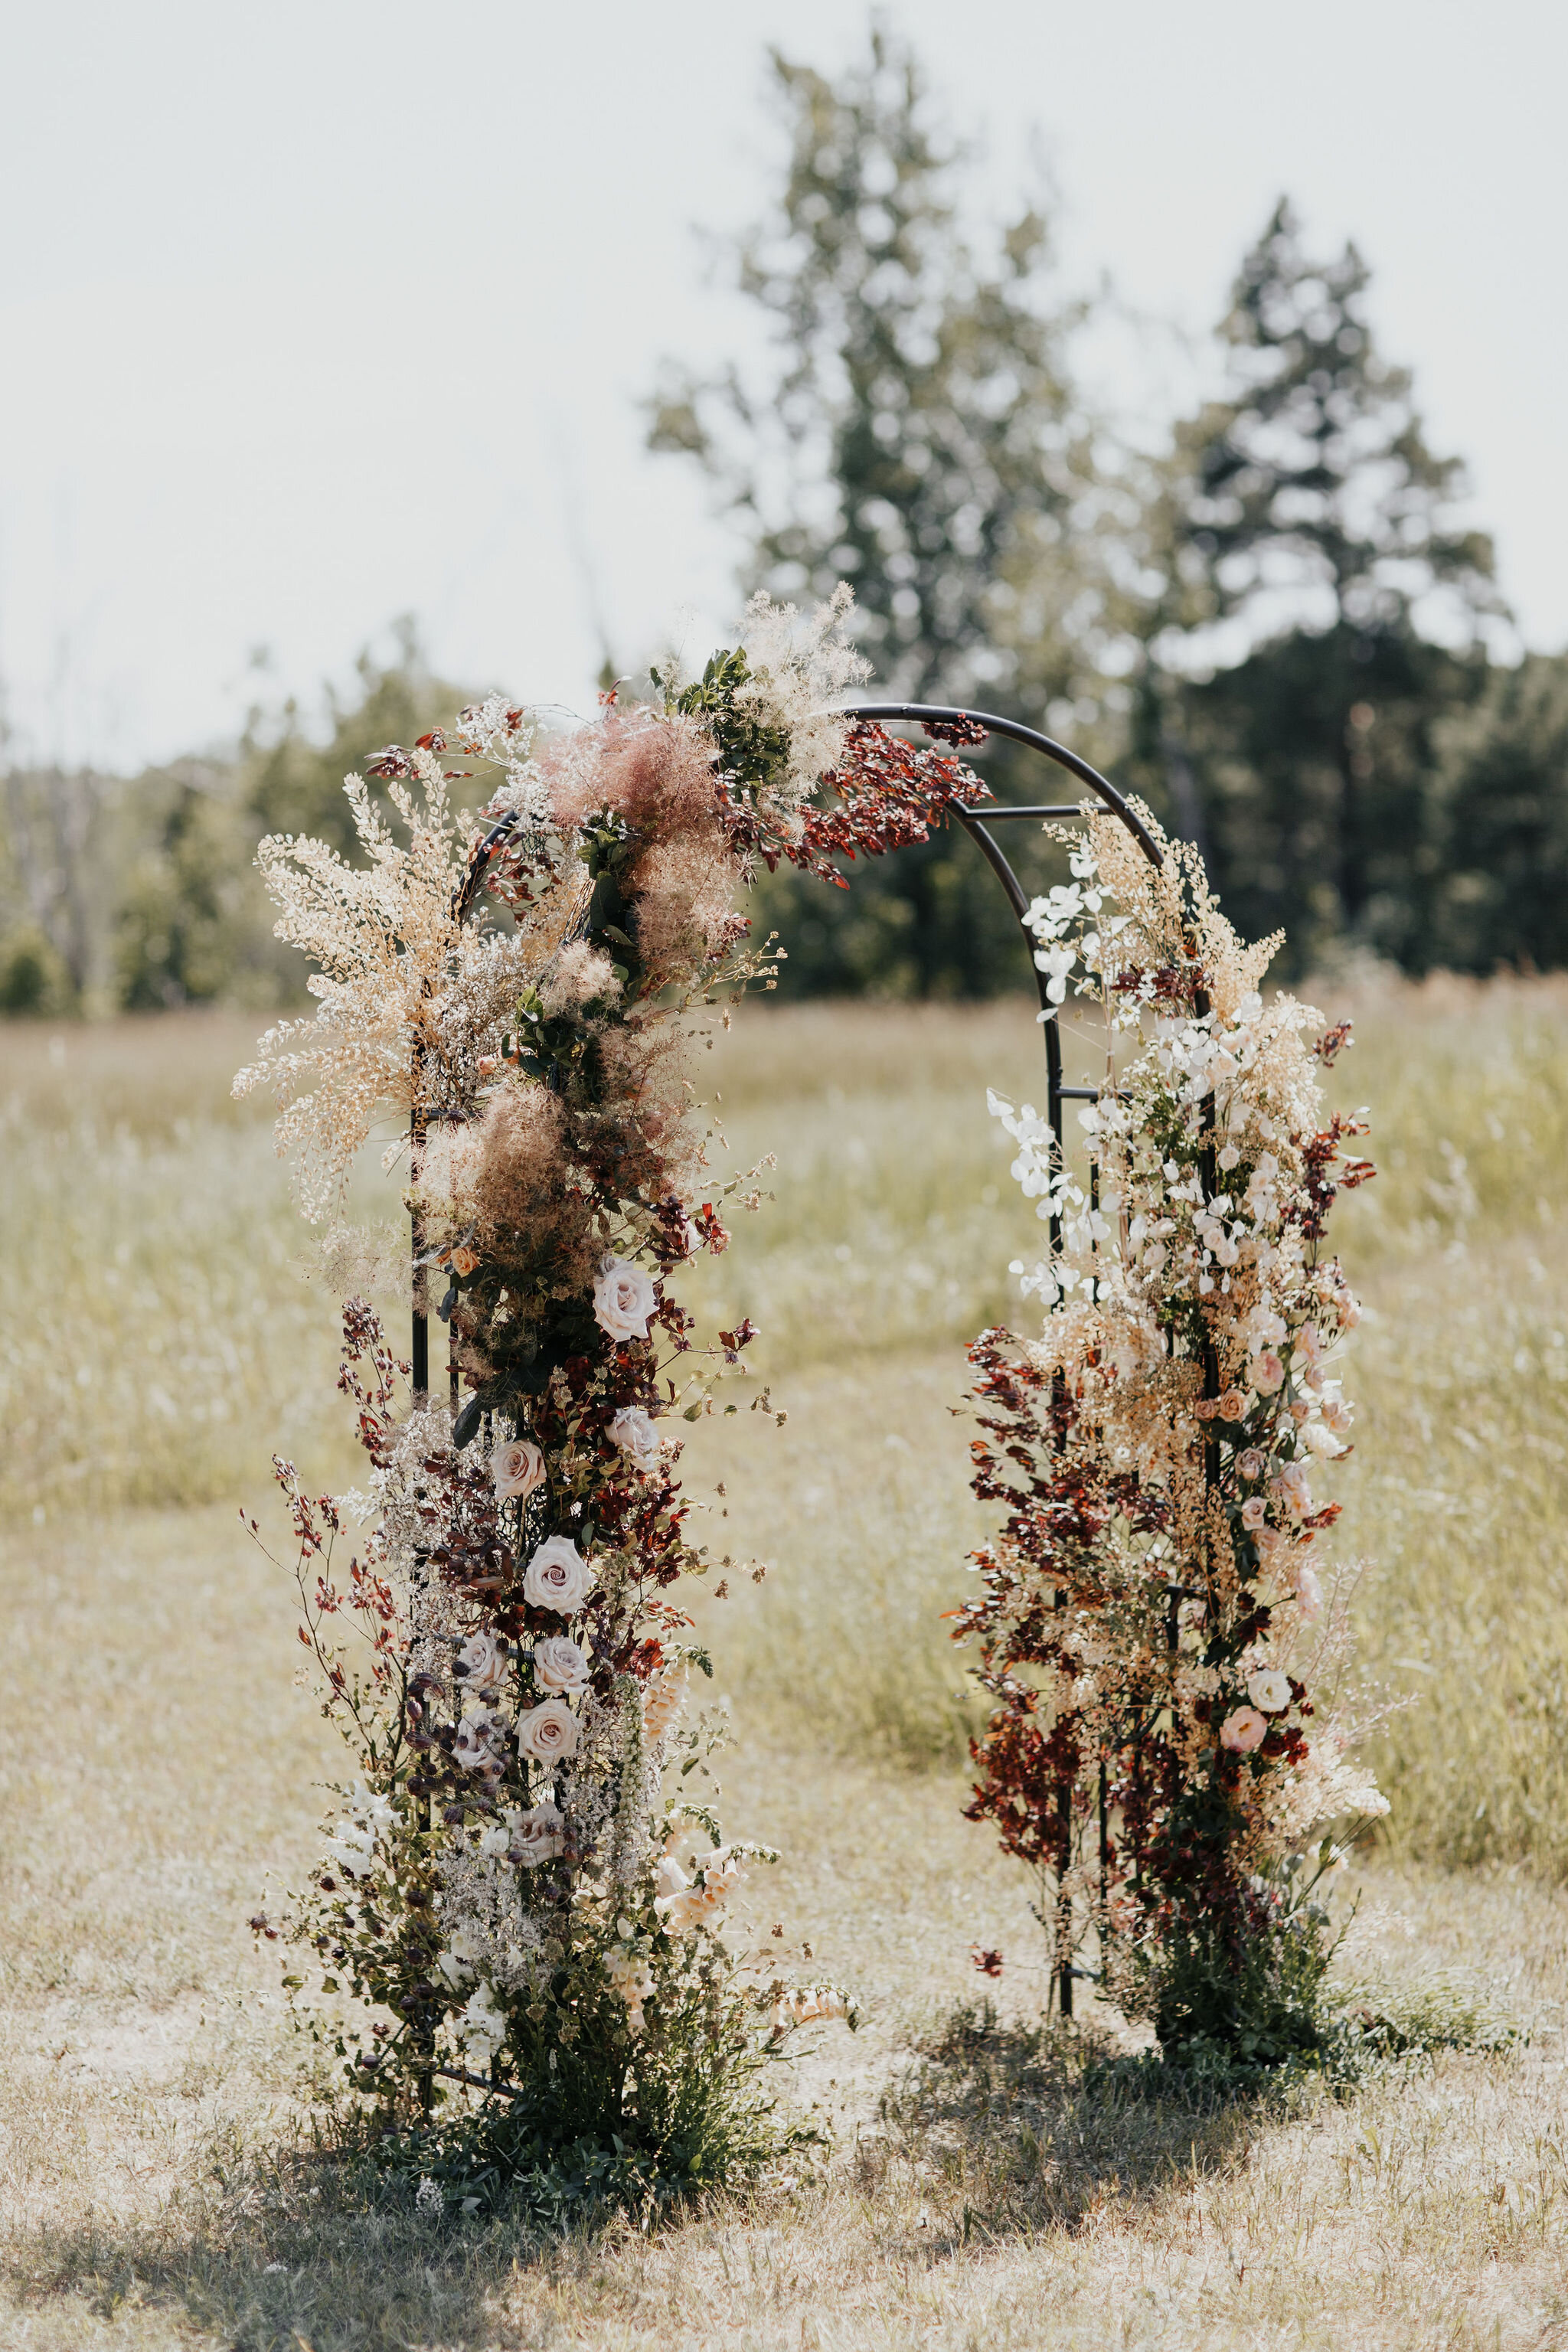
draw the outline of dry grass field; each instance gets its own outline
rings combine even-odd
[[[308,1863],[331,1748],[295,1675],[289,1591],[243,1538],[236,1503],[263,1504],[274,1444],[321,1481],[346,1475],[329,1294],[297,1278],[309,1247],[257,1114],[224,1096],[250,1026],[224,1019],[0,1032],[6,1345],[4,1354],[0,1928],[0,2345],[7,2352],[542,2347],[1568,2347],[1568,992],[1555,984],[1361,983],[1317,996],[1358,1021],[1341,1098],[1374,1106],[1380,1178],[1343,1209],[1339,1240],[1369,1305],[1349,1386],[1363,1402],[1341,1548],[1373,1561],[1358,1601],[1368,1671],[1410,1702],[1382,1735],[1378,1761],[1395,1804],[1341,1962],[1350,1976],[1528,2036],[1503,2051],[1447,2050],[1336,2101],[1209,2112],[1083,2095],[1068,2047],[1039,2025],[1043,1983],[1025,1882],[958,1813],[968,1701],[942,1624],[980,1523],[963,1481],[963,1339],[1012,1310],[1005,1267],[1033,1238],[983,1105],[987,1082],[1038,1098],[1037,1035],[1022,1008],[751,1013],[713,1055],[728,1151],[777,1157],[769,1203],[706,1276],[703,1307],[752,1314],[784,1430],[748,1415],[699,1429],[691,1472],[727,1487],[707,1540],[771,1563],[702,1610],[741,1737],[725,1775],[727,1817],[785,1851],[755,1906],[865,1998],[863,2032],[825,2027],[778,2092],[830,2135],[756,2192],[653,2225],[542,2245],[496,2221],[441,2227],[312,2153],[310,2071],[243,1923],[266,1887]],[[976,1941],[1006,1955],[994,1988],[968,1962]],[[391,1214],[374,1168],[360,1186],[368,1214]]]

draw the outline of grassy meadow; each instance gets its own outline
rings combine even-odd
[[[258,1107],[226,1096],[253,1027],[230,1016],[0,1030],[6,1344],[0,1360],[4,1846],[0,1858],[0,2344],[24,2348],[707,2347],[1300,2346],[1568,2347],[1568,988],[1553,982],[1402,985],[1365,978],[1313,993],[1359,1040],[1333,1075],[1337,1101],[1373,1106],[1378,1180],[1340,1208],[1336,1239],[1368,1306],[1346,1383],[1360,1407],[1338,1551],[1368,1563],[1356,1598],[1364,1672],[1397,1706],[1375,1740],[1394,1808],[1342,1966],[1456,2013],[1478,2004],[1528,2032],[1509,2051],[1444,2051],[1341,2104],[1222,2115],[1085,2103],[1039,2015],[1044,1984],[1025,1882],[959,1814],[970,1703],[942,1623],[983,1523],[964,1484],[963,1340],[1016,1311],[1005,1266],[1037,1242],[983,1099],[986,1084],[1038,1101],[1044,1072],[1028,1009],[756,1008],[714,1044],[715,1165],[773,1159],[763,1208],[691,1287],[703,1316],[757,1323],[756,1378],[789,1412],[782,1430],[748,1412],[699,1425],[687,1455],[694,1487],[723,1483],[704,1541],[736,1557],[700,1609],[742,1737],[725,1774],[728,1825],[785,1850],[755,1904],[866,1999],[865,2031],[824,2030],[781,2094],[831,2128],[832,2151],[671,2225],[539,2247],[500,2222],[438,2228],[303,2160],[304,2063],[243,1924],[266,1885],[307,1864],[331,1747],[295,1673],[289,1588],[243,1537],[241,1500],[282,1538],[267,1483],[275,1445],[320,1483],[351,1478],[331,1310]],[[356,1214],[396,1214],[374,1156],[356,1185]],[[968,1964],[976,1941],[1006,1955],[994,1989]]]

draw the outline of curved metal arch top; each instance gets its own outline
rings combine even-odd
[[[1030,899],[989,828],[996,823],[1079,816],[1083,813],[1078,802],[1046,804],[968,804],[953,802],[951,813],[975,842],[1002,885],[1020,929],[1036,974],[1047,1060],[1047,1117],[1060,1156],[1063,1143],[1063,1102],[1068,1100],[1097,1101],[1099,1087],[1064,1086],[1058,1007],[1049,1001],[1047,978],[1035,961],[1036,940],[1026,923]],[[1114,786],[1079,754],[1047,735],[1018,721],[981,710],[916,703],[866,702],[842,706],[841,717],[911,724],[968,722],[1041,755],[1084,783],[1138,843],[1146,858],[1157,868],[1164,863],[1159,846]],[[453,903],[459,922],[471,911],[491,858],[516,829],[516,814],[509,812],[474,846]],[[416,1305],[413,1338],[416,1387],[427,1385],[428,1320]],[[1052,1244],[1060,1246],[1058,1220],[1050,1220]]]
[[[1079,754],[1047,736],[1019,722],[979,710],[917,704],[868,703],[845,706],[842,716],[922,723],[930,719],[944,723],[964,720],[985,729],[986,733],[1017,742],[1035,751],[1079,778],[1104,803],[1139,843],[1148,859],[1157,867],[1163,865],[1163,855],[1150,834],[1113,785]],[[1058,805],[994,807],[976,814],[1008,819],[1079,814],[1076,803]]]
[[[1049,1001],[1047,980],[1035,960],[1036,940],[1026,923],[1030,900],[988,826],[997,822],[1077,816],[1082,813],[1079,803],[968,805],[954,802],[951,811],[982,851],[1004,887],[1023,933],[1037,982],[1045,1034],[1047,1081],[1047,1117],[1060,1156],[1063,1141],[1063,1100],[1097,1101],[1100,1089],[1064,1086],[1058,1007]],[[1137,841],[1146,858],[1157,868],[1164,863],[1158,845],[1116,788],[1086,761],[1067,747],[1023,723],[979,710],[921,704],[859,703],[844,707],[843,717],[922,724],[967,721],[1037,752],[1083,782]],[[1058,1220],[1051,1219],[1052,1245],[1059,1245]]]

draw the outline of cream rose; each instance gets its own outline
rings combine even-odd
[[[1247,1695],[1254,1706],[1264,1714],[1278,1714],[1289,1706],[1290,1689],[1288,1676],[1279,1669],[1259,1669],[1247,1677]]]
[[[480,1629],[464,1642],[458,1654],[455,1667],[466,1691],[489,1696],[497,1691],[504,1680],[510,1660],[508,1644],[489,1629]]]
[[[525,1867],[533,1868],[561,1854],[563,1843],[564,1818],[556,1807],[547,1801],[516,1814],[510,1848],[510,1857]]]
[[[608,1424],[608,1433],[613,1443],[639,1469],[646,1470],[653,1466],[659,1459],[659,1441],[655,1422],[643,1406],[627,1406],[617,1411]]]
[[[560,1535],[550,1538],[537,1548],[529,1563],[524,1579],[524,1598],[530,1604],[548,1609],[564,1616],[575,1613],[597,1583],[595,1572],[569,1537]]]
[[[647,1339],[649,1321],[657,1302],[653,1281],[641,1268],[624,1259],[613,1256],[605,1264],[595,1285],[593,1295],[595,1318],[604,1330],[617,1342],[636,1338]]]
[[[531,1441],[516,1438],[494,1449],[489,1461],[497,1502],[504,1502],[528,1496],[544,1482],[545,1467],[541,1449]]]
[[[1226,1748],[1244,1754],[1256,1749],[1267,1735],[1268,1727],[1266,1717],[1250,1706],[1237,1708],[1227,1717],[1220,1731],[1220,1744]]]
[[[569,1760],[578,1751],[579,1723],[563,1699],[558,1696],[548,1699],[523,1715],[519,1721],[517,1738],[520,1754],[548,1764]]]
[[[532,1654],[532,1670],[537,1685],[556,1696],[583,1691],[587,1685],[589,1662],[581,1646],[568,1636],[557,1635],[536,1642]]]
[[[1254,1483],[1264,1475],[1267,1468],[1267,1456],[1257,1447],[1248,1447],[1240,1453],[1237,1460],[1237,1474],[1245,1480]]]
[[[1267,1506],[1263,1496],[1254,1496],[1246,1499],[1242,1505],[1241,1515],[1242,1525],[1249,1532],[1255,1532],[1264,1525],[1267,1513]]]

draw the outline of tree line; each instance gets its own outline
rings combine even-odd
[[[1234,921],[1249,936],[1285,927],[1294,971],[1351,946],[1416,971],[1568,964],[1568,656],[1514,659],[1490,540],[1466,522],[1463,467],[1429,446],[1408,373],[1378,350],[1360,252],[1319,253],[1283,199],[1242,258],[1217,335],[1219,388],[1152,451],[1118,431],[1084,392],[1078,359],[1094,307],[1060,290],[1046,205],[1031,203],[989,238],[970,228],[972,158],[934,121],[914,54],[879,29],[863,61],[836,79],[773,52],[771,89],[786,133],[786,164],[765,218],[731,247],[735,282],[768,326],[769,364],[700,381],[670,368],[648,404],[648,446],[698,467],[749,546],[742,587],[807,602],[850,580],[881,693],[996,709],[1072,741],[1202,847]],[[183,761],[130,781],[9,768],[0,878],[0,1007],[12,1012],[285,998],[298,984],[269,940],[248,860],[261,831],[308,831],[343,843],[342,772],[386,742],[420,732],[473,691],[431,676],[406,624],[389,660],[363,656],[354,687],[313,730],[295,704],[255,718],[230,758]],[[787,991],[972,996],[1019,982],[1022,960],[971,846],[945,835],[859,876],[851,893],[793,874],[764,884],[761,913],[788,941]],[[984,764],[1002,797],[1037,796],[1039,781],[996,746]]]

